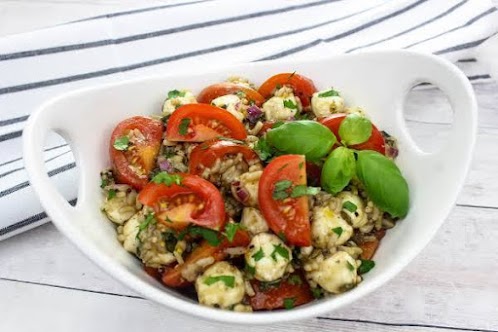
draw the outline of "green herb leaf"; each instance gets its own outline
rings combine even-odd
[[[364,274],[368,272],[375,267],[375,262],[372,260],[367,260],[361,259],[361,264],[359,268],[358,269],[358,273],[360,274]]]
[[[305,185],[298,185],[293,188],[290,197],[295,198],[303,196],[312,196],[316,195],[320,192],[321,188],[319,187],[309,187]]]
[[[286,235],[282,232],[284,231],[278,231],[280,232],[276,235],[284,242],[288,241],[287,240]]]
[[[246,272],[251,276],[254,276],[255,274],[255,267],[254,267],[250,265],[246,264],[245,267]]]
[[[234,287],[235,283],[235,278],[234,276],[224,275],[219,275],[217,276],[209,276],[204,279],[204,283],[209,286],[215,283],[219,282],[223,282],[227,287],[232,288]]]
[[[111,189],[108,191],[107,200],[110,200],[116,196],[116,191],[117,190]]]
[[[136,238],[139,239],[139,236],[142,231],[146,229],[151,225],[156,223],[157,221],[152,213],[149,213],[145,218],[139,225],[138,227],[139,229],[137,233]]]
[[[191,119],[189,118],[184,118],[180,121],[179,128],[179,134],[183,136],[187,135],[189,126],[191,122]]]
[[[234,223],[227,223],[225,227],[225,233],[224,233],[229,242],[232,242],[238,229],[240,228],[240,224]]]
[[[127,150],[129,146],[129,137],[127,136],[120,136],[122,137],[118,137],[114,142],[113,146],[116,150],[123,151]]]
[[[277,128],[286,123],[283,121],[278,121],[274,123],[273,123],[271,128],[273,128],[271,129]]]
[[[264,253],[262,248],[260,248],[256,253],[251,256],[256,262],[260,260],[264,257]]]
[[[241,99],[246,97],[246,93],[242,91],[237,91],[236,93],[237,97],[239,97]]]
[[[332,231],[339,237],[341,236],[343,232],[343,228],[341,227],[335,227],[337,228],[333,228]]]
[[[274,245],[274,249],[271,255],[272,259],[275,261],[277,260],[276,256],[277,254],[287,260],[289,260],[289,253],[288,249],[282,246],[282,244],[277,244],[279,245]]]
[[[292,185],[292,181],[288,180],[281,180],[277,182],[276,182],[274,187],[274,191],[280,191],[285,190],[291,187]]]
[[[297,106],[292,100],[288,99],[286,100],[284,100],[283,103],[285,108],[296,110],[298,108]]]
[[[378,152],[366,150],[356,152],[358,158],[356,164],[356,172],[360,181],[362,182],[369,198],[382,210],[387,212],[393,217],[404,217],[408,213],[409,205],[409,192],[408,185],[401,173],[399,169],[394,162]]]
[[[372,124],[370,120],[364,117],[357,114],[349,114],[341,123],[339,129],[339,135],[344,143],[348,145],[353,145],[363,143],[367,141],[370,137],[372,133]]]
[[[153,177],[151,181],[157,184],[161,184],[162,183],[168,185],[166,186],[170,186],[174,184],[179,185],[181,185],[182,178],[180,175],[176,174],[171,174],[164,171],[162,171]]]
[[[289,197],[289,194],[285,191],[274,191],[272,195],[272,198],[275,200],[281,200],[285,199]]]
[[[318,94],[318,97],[325,97],[340,96],[339,92],[333,89],[331,89],[324,92]]]
[[[323,297],[324,296],[324,292],[322,288],[317,287],[315,288],[311,288],[311,290],[312,294],[315,299],[319,299]]]
[[[278,127],[272,129],[266,133],[268,145],[274,148],[283,154],[300,154],[305,155],[306,159],[312,161],[316,161],[327,155],[336,141],[334,134],[325,126],[315,121],[304,120],[288,122]]]
[[[284,308],[288,310],[294,308],[295,298],[285,298],[283,302]]]
[[[102,189],[106,187],[109,183],[108,179],[104,178],[101,179],[101,184],[100,186]]]
[[[348,269],[351,271],[354,271],[355,269],[355,267],[348,261],[346,261]]]
[[[300,276],[296,274],[292,274],[288,279],[289,284],[294,285],[300,285],[302,284],[302,280]]]
[[[221,242],[218,235],[219,235],[218,232],[214,231],[214,230],[198,226],[193,226],[188,228],[189,230],[188,229],[189,234],[194,235],[199,235],[203,237],[211,246],[218,246]]]
[[[342,208],[347,210],[352,213],[354,213],[357,209],[357,205],[355,204],[350,201],[346,201],[345,203],[344,201]]]
[[[273,152],[271,147],[268,143],[266,137],[261,137],[258,141],[254,147],[254,149],[260,158],[261,160],[266,161],[272,158],[273,156]]]
[[[344,189],[350,181],[355,173],[355,160],[353,151],[344,147],[338,147],[332,151],[332,152],[327,158],[323,166],[321,176],[321,185],[324,190],[332,194],[336,194]]]
[[[168,92],[168,99],[170,99],[178,97],[184,97],[186,93],[185,91],[180,91],[175,89]]]
[[[300,170],[301,169],[304,167],[304,162],[300,162],[298,166]]]

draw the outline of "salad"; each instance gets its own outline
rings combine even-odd
[[[173,288],[207,306],[242,312],[293,308],[321,298],[343,293],[357,286],[375,265],[373,257],[385,233],[409,212],[409,194],[407,182],[394,162],[398,152],[395,139],[375,126],[360,107],[347,105],[340,92],[333,88],[317,89],[312,80],[295,72],[273,75],[258,88],[246,79],[237,77],[205,87],[197,96],[187,90],[170,90],[162,109],[149,117],[135,116],[118,123],[111,135],[109,149],[111,166],[101,173],[102,211],[116,226],[117,238],[124,248],[139,259],[147,272],[167,287]]]

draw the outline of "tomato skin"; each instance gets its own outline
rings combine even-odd
[[[207,104],[188,104],[182,106],[175,110],[169,119],[167,125],[166,136],[169,141],[192,142],[203,142],[209,140],[215,139],[221,136],[232,138],[239,140],[244,140],[247,136],[244,125],[236,118],[226,110]],[[184,119],[189,119],[188,132],[183,136],[180,129]],[[217,128],[213,128],[213,121],[218,122]]]
[[[349,146],[350,148],[358,150],[371,150],[376,151],[385,155],[385,142],[382,134],[372,123],[372,133],[368,141],[363,143]],[[341,123],[348,114],[340,113],[323,118],[319,120],[320,123],[326,126],[333,132],[336,137],[338,142],[342,141],[339,135],[339,128]]]
[[[213,166],[217,159],[222,159],[227,155],[231,154],[235,155],[241,153],[247,163],[257,161],[259,161],[259,157],[252,149],[245,145],[225,140],[216,140],[203,143],[195,147],[192,151],[189,158],[189,173],[197,175],[203,174],[204,168],[210,168]]]
[[[380,244],[381,239],[383,238],[386,232],[385,229],[376,232],[374,235],[376,239],[374,241],[364,242],[360,244],[359,243],[359,247],[363,250],[360,256],[361,259],[367,260],[371,260],[374,255]]]
[[[230,242],[226,239],[223,240],[219,246],[212,246],[206,241],[201,242],[199,246],[195,248],[185,260],[184,264],[178,264],[173,268],[165,270],[162,276],[162,281],[165,285],[176,288],[185,287],[192,283],[182,278],[182,271],[190,265],[195,263],[203,258],[212,257],[214,258],[215,262],[224,260],[227,256],[225,249],[232,247],[237,247],[241,246],[245,247],[249,245],[250,241],[250,236],[246,231],[238,229],[232,242]]]
[[[314,299],[307,281],[298,273],[289,276],[293,278],[299,277],[302,283],[298,284],[293,284],[289,282],[289,279],[281,281],[277,287],[270,287],[267,289],[261,289],[261,283],[255,279],[250,282],[255,292],[254,296],[249,298],[250,306],[255,310],[271,310],[284,308],[284,299],[294,299],[294,306],[298,306],[313,301]]]
[[[287,198],[283,200],[274,200],[273,194],[276,183],[282,180],[290,180],[295,185],[306,185],[306,180],[305,157],[301,155],[283,155],[272,160],[263,171],[259,184],[258,193],[258,202],[262,213],[269,226],[275,234],[283,234],[288,244],[299,246],[307,246],[311,245],[311,241],[310,224],[308,215],[309,209],[307,196],[303,196],[296,198]],[[293,217],[287,217],[283,210],[290,205],[292,207]]]
[[[210,104],[212,101],[218,97],[230,94],[235,94],[238,92],[243,92],[248,100],[254,102],[258,106],[260,106],[264,103],[265,99],[259,92],[249,87],[239,84],[228,82],[223,82],[211,85],[205,88],[201,91],[197,97],[197,101],[200,103]]]
[[[284,86],[286,85],[292,87],[295,95],[299,98],[301,102],[303,107],[308,107],[310,104],[312,96],[317,90],[312,80],[308,78],[298,74],[294,73],[280,73],[269,78],[259,87],[258,91],[263,97],[267,99],[271,97],[275,91],[277,86]]]
[[[118,183],[127,184],[138,190],[144,187],[148,182],[148,176],[155,166],[155,161],[160,149],[163,130],[163,125],[160,121],[145,117],[137,116],[125,120],[121,122],[116,126],[111,135],[109,147],[109,152],[115,177]],[[127,135],[129,131],[134,129],[138,129],[142,133],[145,138],[143,142],[139,142],[135,145],[133,151],[123,151],[115,149],[113,145],[116,140],[121,137]],[[143,168],[146,174],[145,176],[138,176],[129,166],[131,162],[128,161],[132,154],[138,157],[138,162]]]
[[[171,228],[176,229],[182,229],[192,223],[200,226],[218,230],[222,229],[226,221],[224,203],[221,195],[217,188],[211,183],[196,175],[184,174],[178,174],[182,177],[181,185],[173,184],[169,186],[162,183],[159,184],[152,182],[142,189],[137,198],[142,204],[154,208],[156,219]],[[173,202],[189,195],[193,195],[196,199],[191,202],[184,202],[183,200],[181,205],[165,211],[161,206],[161,202],[167,201],[169,206],[173,205]],[[197,208],[202,204],[204,208]]]

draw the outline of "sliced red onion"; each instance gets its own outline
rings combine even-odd
[[[232,182],[231,187],[232,194],[236,200],[242,203],[244,203],[248,201],[249,197],[249,193],[246,189],[242,187],[240,181],[236,181]]]
[[[255,105],[251,105],[247,110],[247,118],[250,123],[253,124],[257,123],[257,122],[263,115],[263,113],[261,109]]]
[[[169,173],[174,173],[174,168],[173,166],[167,159],[163,158],[159,158],[158,161],[158,165],[161,171],[165,171]]]
[[[394,159],[398,156],[399,150],[395,147],[389,146],[391,145],[386,144],[385,148],[386,152],[386,156],[391,158]]]

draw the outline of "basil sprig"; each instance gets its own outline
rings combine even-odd
[[[372,133],[372,124],[370,120],[365,117],[355,114],[348,114],[341,123],[339,129],[339,135],[343,143],[347,145],[354,145],[366,142],[370,137]]]
[[[304,120],[285,123],[267,132],[267,143],[283,154],[298,154],[305,155],[306,159],[311,161],[315,161],[327,155],[336,142],[334,134],[326,127],[316,121]]]
[[[327,158],[323,166],[321,176],[321,186],[326,191],[335,194],[343,190],[348,184],[354,175],[355,173],[355,163],[354,152],[347,148],[341,146],[333,150],[331,154]]]
[[[357,151],[356,172],[359,179],[363,184],[367,193],[369,198],[382,210],[387,212],[394,217],[402,217],[406,216],[409,206],[409,196],[408,185],[401,173],[399,169],[394,162],[378,152],[366,150]]]

